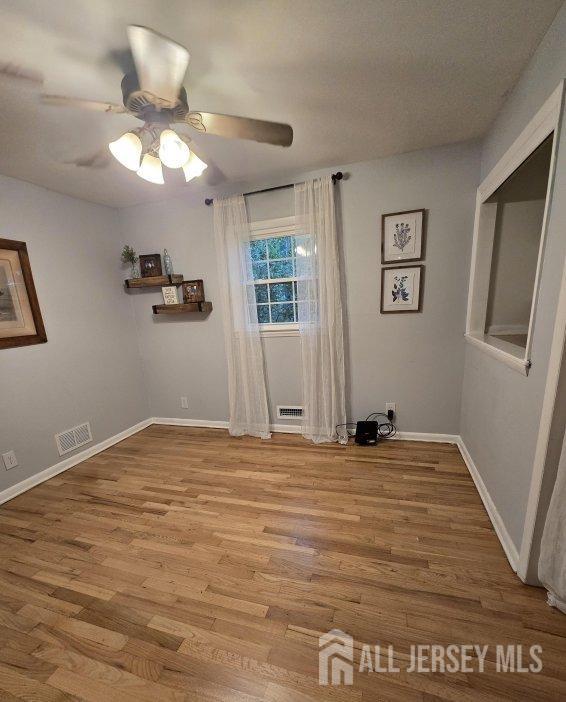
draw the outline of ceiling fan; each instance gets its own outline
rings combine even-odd
[[[190,110],[185,89],[182,85],[190,58],[188,50],[174,41],[146,27],[131,25],[126,29],[135,68],[124,75],[122,81],[123,105],[54,95],[41,95],[42,102],[51,105],[76,107],[110,113],[127,113],[142,121],[143,125],[126,133],[109,144],[110,152],[121,164],[149,182],[164,184],[162,164],[169,168],[182,168],[187,182],[203,173],[207,166],[196,154],[190,138],[176,133],[170,126],[177,124],[187,125],[200,132],[230,138],[244,139],[287,147],[293,143],[293,129],[286,124],[220,114]]]

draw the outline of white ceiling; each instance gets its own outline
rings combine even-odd
[[[294,126],[295,142],[289,149],[206,136],[196,136],[201,150],[215,165],[209,176],[219,187],[232,181],[257,182],[312,168],[349,163],[476,137],[485,132],[555,15],[563,0],[111,0],[0,0],[1,30],[0,63],[11,62],[44,73],[43,92],[121,102],[121,71],[110,58],[111,52],[126,47],[125,27],[130,23],[146,25],[175,39],[190,49],[191,61],[185,82],[191,108],[286,122]],[[162,186],[148,184],[115,162],[103,168],[84,168],[64,162],[92,154],[132,126],[139,124],[133,117],[38,105],[39,86],[0,77],[0,172],[81,198],[113,206],[124,206],[181,194],[200,196],[212,190],[203,178],[186,186],[178,180]]]

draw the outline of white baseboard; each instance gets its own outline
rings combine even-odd
[[[473,480],[497,535],[509,562],[513,570],[517,572],[518,561],[519,557],[518,551],[513,542],[495,505],[471,456],[461,437],[458,437],[458,448]]]
[[[154,417],[149,420],[152,424],[163,425],[184,426],[193,427],[202,427],[215,428],[228,429],[229,425],[228,421],[201,420],[197,419],[171,418],[159,417]]]
[[[78,453],[54,465],[43,470],[0,492],[0,504],[7,502],[20,494],[101,452],[149,426],[153,423],[151,419],[147,419]]]
[[[229,427],[229,422],[225,421],[204,420],[196,419],[172,418],[155,417],[151,420],[154,424],[197,427],[221,428],[226,429]],[[402,432],[398,432],[393,438],[400,440],[434,442],[457,444],[460,438],[458,435],[434,433]],[[270,431],[280,433],[300,434],[302,431],[301,425],[275,423],[270,425]]]
[[[302,429],[301,425],[295,425],[287,424],[275,423],[270,425],[270,431],[278,433],[300,434],[302,433]]]
[[[153,424],[164,425],[216,428],[229,429],[229,422],[220,420],[219,421],[194,419],[174,418],[155,417],[151,420]],[[301,425],[280,424],[270,424],[269,430],[273,432],[297,434],[301,433]]]
[[[404,432],[397,432],[397,434],[392,438],[397,440],[418,441],[443,443],[458,444],[460,438],[458,435],[434,433]]]

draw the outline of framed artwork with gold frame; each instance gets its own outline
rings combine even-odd
[[[46,334],[35,288],[26,244],[22,242],[0,238],[0,349],[43,343],[47,341]]]

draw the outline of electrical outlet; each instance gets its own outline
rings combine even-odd
[[[2,454],[2,457],[4,464],[6,470],[9,470],[18,466],[18,463],[15,452],[12,450]]]
[[[385,404],[385,409],[386,413],[390,410],[392,410],[395,415],[396,411],[396,405],[394,402],[390,402]]]
[[[181,397],[181,408],[184,409],[188,409],[188,398],[186,397]]]

